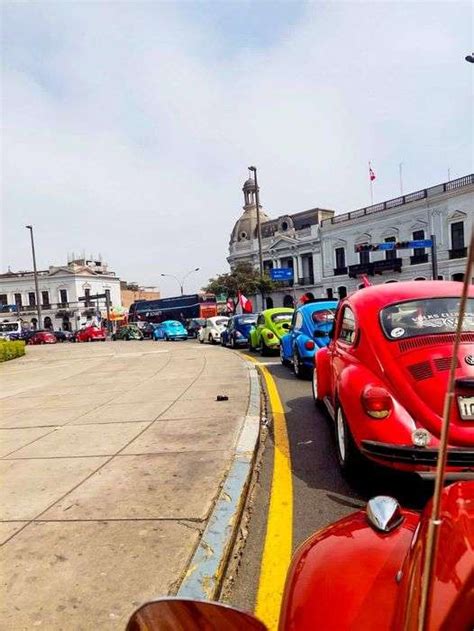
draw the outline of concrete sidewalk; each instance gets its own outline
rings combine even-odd
[[[123,629],[130,612],[143,601],[177,591],[204,528],[231,462],[249,403],[249,366],[235,353],[195,342],[173,343],[144,341],[28,347],[26,357],[0,365],[1,454],[0,471],[2,482],[0,535],[2,543],[2,595],[0,609],[4,629]],[[218,394],[228,395],[229,401],[215,401]]]

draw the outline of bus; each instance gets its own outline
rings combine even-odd
[[[142,300],[136,301],[130,306],[129,311],[128,321],[136,323],[143,322],[159,323],[168,320],[177,320],[184,323],[190,320],[199,318],[206,319],[217,315],[217,303],[215,294],[205,293],[200,293],[146,301]]]

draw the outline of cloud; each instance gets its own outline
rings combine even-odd
[[[344,211],[368,204],[367,159],[371,159],[377,172],[376,197],[383,199],[398,195],[398,163],[404,161],[405,190],[415,190],[446,179],[448,167],[454,177],[472,170],[471,68],[462,60],[471,47],[469,3],[287,3],[64,3],[4,5],[2,188],[3,224],[3,263],[15,269],[31,267],[25,223],[35,224],[40,265],[63,262],[70,251],[100,252],[121,277],[148,285],[161,284],[165,293],[175,293],[173,282],[158,275],[162,272],[180,275],[198,265],[203,271],[189,278],[188,290],[201,286],[209,276],[225,269],[229,234],[241,210],[241,187],[249,163],[258,164],[264,206],[272,215],[318,206]]]

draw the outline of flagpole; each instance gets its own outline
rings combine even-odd
[[[403,164],[401,161],[399,164],[399,171],[400,189],[400,193],[402,197],[403,195],[403,179],[402,170]]]

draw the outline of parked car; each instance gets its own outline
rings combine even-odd
[[[205,318],[196,318],[186,321],[186,328],[188,333],[188,337],[197,338],[200,329],[204,326],[205,322]]]
[[[259,314],[255,326],[251,328],[248,337],[249,346],[250,350],[260,350],[261,354],[265,355],[270,352],[279,350],[281,338],[289,331],[294,310],[290,308],[281,307],[283,308],[276,308],[268,309]]]
[[[384,466],[416,472],[425,477],[432,477],[437,459],[444,400],[453,353],[453,340],[457,323],[462,284],[449,281],[411,281],[367,287],[345,298],[338,306],[331,343],[316,354],[313,376],[313,396],[316,402],[325,404],[335,423],[336,449],[341,469],[348,471],[360,462],[360,454]],[[460,346],[457,351],[456,392],[449,437],[448,472],[474,472],[474,287],[470,286]]]
[[[248,339],[251,328],[256,325],[257,314],[243,314],[232,316],[228,321],[227,326],[223,331],[221,335],[221,346],[230,346],[231,348],[242,347],[246,347],[248,344]]]
[[[161,323],[156,326],[153,335],[153,340],[163,340],[167,341],[172,340],[186,340],[188,336],[187,330],[181,322],[173,320],[168,320]]]
[[[27,344],[31,345],[52,344],[57,343],[56,337],[50,331],[44,330],[34,331],[33,335],[29,336],[27,340]]]
[[[200,330],[198,334],[198,338],[201,343],[208,342],[211,344],[216,344],[220,343],[221,335],[225,328],[229,319],[228,317],[220,316],[207,318],[204,325]]]
[[[304,304],[294,311],[290,332],[281,338],[280,351],[280,357],[283,365],[292,365],[295,374],[299,379],[313,372],[315,353],[321,348],[327,346],[330,341],[329,333],[333,325],[334,315],[337,305],[337,301],[319,300]]]
[[[68,331],[51,331],[56,338],[57,342],[62,342],[75,341],[75,336],[72,332]]]
[[[128,324],[121,327],[112,335],[112,340],[124,340],[128,341],[133,340],[143,340],[144,338],[142,331],[136,325],[132,324]]]
[[[88,326],[82,329],[78,330],[75,334],[75,338],[76,342],[88,342],[101,341],[105,342],[107,333],[105,328],[94,326]]]
[[[279,631],[308,631],[312,630],[357,631],[417,630],[422,628],[426,631],[469,631],[474,628],[473,575],[472,551],[474,547],[474,482],[463,481],[452,484],[443,489],[440,499],[441,517],[437,530],[437,547],[433,561],[433,569],[428,591],[426,623],[421,628],[419,621],[425,575],[424,564],[431,538],[428,533],[431,514],[431,501],[421,513],[401,508],[393,498],[386,496],[372,498],[365,509],[351,514],[313,534],[296,550],[286,578],[278,626]],[[185,629],[189,631],[239,629],[243,631],[268,631],[267,627],[253,615],[216,602],[164,598],[142,605],[131,617],[125,631],[137,631],[141,629]]]
[[[145,322],[142,326],[139,327],[145,339],[151,339],[153,338],[153,334],[157,325],[156,323]]]

